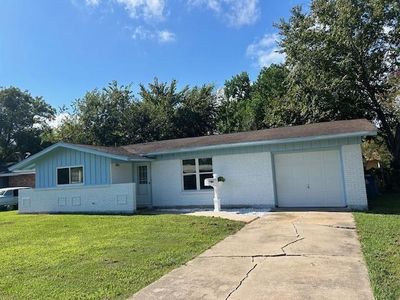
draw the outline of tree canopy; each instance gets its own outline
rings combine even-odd
[[[178,91],[176,80],[169,83],[160,82],[157,78],[147,86],[141,84],[138,98],[134,96],[130,86],[119,86],[117,82],[111,82],[108,87],[101,90],[96,89],[86,93],[84,97],[74,102],[72,112],[56,130],[52,137],[53,141],[62,140],[75,143],[85,143],[110,146],[175,138],[206,135],[214,133],[215,127],[215,113],[216,105],[214,89],[213,85],[206,85],[199,87],[185,87]]]
[[[17,161],[44,148],[49,144],[42,140],[41,135],[49,130],[48,121],[54,117],[55,112],[53,108],[45,102],[43,98],[39,97],[34,97],[26,91],[13,87],[7,88],[0,88],[0,161]]]
[[[377,123],[381,133],[392,156],[392,163],[395,168],[400,168],[400,127],[397,104],[390,100],[394,89],[398,89],[393,78],[398,76],[400,61],[400,3],[396,0],[312,0],[310,12],[305,12],[299,7],[295,7],[288,21],[281,21],[278,25],[282,38],[281,47],[286,56],[285,64],[288,70],[288,85],[287,96],[290,101],[300,108],[297,116],[302,123],[342,119],[367,118]]]

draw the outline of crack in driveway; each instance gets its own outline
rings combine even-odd
[[[286,244],[282,247],[281,246],[281,251],[283,252],[286,257],[287,255],[287,254],[284,249],[288,246],[293,244],[297,242],[305,239],[304,237],[300,237],[300,235],[296,226],[294,222],[291,223],[293,227],[296,234],[296,238],[295,240],[290,242]]]
[[[132,299],[206,299],[223,299],[227,300],[259,298],[285,298],[290,299],[297,295],[308,295],[310,299],[319,299],[320,295],[328,293],[334,299],[337,291],[351,299],[359,298],[368,299],[373,299],[366,269],[362,259],[356,234],[355,235],[351,214],[344,218],[340,215],[326,215],[333,219],[323,219],[324,214],[317,214],[318,219],[310,218],[309,214],[304,214],[304,218],[287,218],[269,222],[267,217],[253,223],[237,233],[234,238],[221,241],[218,246],[215,245],[183,267],[167,275],[138,294]],[[295,281],[303,283],[300,285],[291,285]],[[326,269],[331,270],[327,274]]]
[[[258,264],[255,264],[245,275],[240,281],[238,285],[229,293],[225,299],[226,300],[230,298],[233,293],[239,289],[242,284],[248,277],[251,272],[256,268]]]
[[[314,224],[316,225],[328,227],[332,228],[343,229],[350,230],[354,230],[357,228],[354,226],[348,226],[336,225],[332,225],[318,224]]]
[[[296,239],[292,241],[289,242],[280,248],[282,252],[283,253],[271,254],[265,254],[245,255],[215,255],[199,256],[199,258],[251,258],[253,263],[255,258],[265,257],[263,258],[273,257],[293,256],[294,257],[299,256],[303,256],[306,254],[287,254],[284,249],[288,246],[305,239],[304,237],[301,237],[295,224],[292,221],[292,225],[296,234]]]
[[[289,255],[285,252],[284,248],[286,248],[288,246],[300,241],[306,239],[303,237],[299,238],[297,238],[297,239],[288,243],[282,247],[281,246],[281,251],[282,251],[284,255],[281,256],[287,256]]]
[[[294,222],[292,222],[292,225],[295,231],[297,238],[301,237],[300,236],[300,235],[296,226]]]
[[[304,239],[304,237],[301,237],[295,224],[292,221],[292,225],[296,234],[296,238],[295,240],[288,243],[281,247],[281,251],[284,253],[278,254],[264,254],[248,256],[219,256],[222,257],[251,257],[252,262],[254,262],[254,258],[261,257],[273,257],[294,256],[302,256],[302,254],[295,254],[289,255],[285,252],[284,248],[290,245],[300,241]],[[249,276],[250,273],[256,268],[258,264],[256,263],[245,275],[240,281],[238,285],[229,293],[225,299],[225,300],[229,299],[234,292],[238,290],[243,283]],[[218,256],[213,256],[216,257]]]
[[[352,230],[356,230],[356,228],[355,226],[347,225],[340,225],[324,224],[311,224],[300,222],[297,223],[301,224],[310,225],[321,226],[333,228],[339,229]],[[292,224],[294,225],[293,222]]]

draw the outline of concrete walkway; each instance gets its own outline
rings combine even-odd
[[[341,212],[277,212],[268,214],[247,225],[237,233],[228,237],[185,265],[171,272],[134,295],[131,299],[342,299],[373,299],[366,267],[363,260],[351,213]]]
[[[237,208],[239,209],[224,209],[223,211],[217,212],[213,211],[213,209],[159,209],[151,211],[150,213],[157,214],[179,214],[195,216],[200,216],[215,217],[244,222],[245,223],[249,223],[270,212],[270,209],[267,208],[263,209],[251,209],[241,208],[243,209]]]
[[[250,223],[259,218],[260,216],[256,214],[242,214],[234,213],[223,211],[219,212],[209,211],[198,211],[194,212],[188,213],[185,215],[200,216],[215,217],[232,220],[235,221],[240,221],[246,223]]]

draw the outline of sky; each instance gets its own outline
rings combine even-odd
[[[0,87],[15,86],[28,91],[34,96],[43,96],[46,101],[56,108],[70,105],[72,101],[83,96],[87,90],[105,87],[112,79],[121,84],[131,84],[134,91],[138,90],[139,83],[148,84],[156,77],[163,81],[177,80],[180,87],[211,83],[221,88],[225,80],[245,70],[254,81],[261,67],[284,61],[284,56],[276,52],[278,48],[275,42],[279,37],[273,24],[282,18],[288,19],[292,6],[309,4],[307,0],[281,0],[277,1],[257,0],[34,0],[1,0],[0,5]]]

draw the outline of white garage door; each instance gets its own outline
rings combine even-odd
[[[283,153],[274,155],[277,196],[278,200],[278,206],[283,207],[345,207],[340,159],[340,155],[338,150],[330,150],[328,151],[321,151],[294,153]]]

